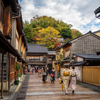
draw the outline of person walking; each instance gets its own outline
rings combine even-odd
[[[51,79],[50,78],[52,84],[53,82],[54,84],[55,78],[55,71],[53,67],[50,73]]]
[[[39,66],[38,68],[38,73],[39,77],[41,73],[41,68]]]
[[[65,67],[67,68],[63,69],[62,73],[61,78],[63,81],[63,83],[65,88],[65,92],[66,96],[68,92],[68,87],[69,81],[71,74],[71,72],[68,65],[65,65]]]
[[[28,65],[28,72],[30,72],[30,65]]]
[[[30,67],[30,75],[32,75],[32,67]]]
[[[78,75],[77,71],[76,71],[74,66],[72,66],[71,75],[71,84],[72,92],[73,94],[76,88],[76,84],[77,76]]]
[[[46,68],[44,66],[41,70],[42,78],[42,80],[45,84],[46,80]]]
[[[32,69],[32,74],[34,75],[35,70],[33,66]]]

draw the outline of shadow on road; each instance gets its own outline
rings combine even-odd
[[[19,93],[17,97],[17,100],[25,100],[26,96],[26,92],[28,87],[28,85],[30,74],[28,72],[27,75],[23,83]]]

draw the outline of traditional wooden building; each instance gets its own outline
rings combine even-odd
[[[76,69],[77,70],[79,74],[77,79],[81,81],[85,82],[87,81],[84,81],[86,77],[84,79],[83,76],[86,75],[87,70],[83,69],[86,67],[83,67],[88,65],[88,71],[91,72],[90,68],[92,65],[94,70],[97,69],[99,73],[98,73],[98,77],[100,80],[100,78],[99,74],[100,74],[99,69],[99,60],[97,59],[100,59],[98,56],[97,58],[96,51],[100,49],[100,37],[96,35],[90,31],[90,32],[79,37],[69,41],[62,46],[64,50],[64,61],[63,59],[64,63],[62,64],[67,64],[77,66]],[[88,57],[86,58],[88,59],[84,59],[84,56]],[[95,76],[94,73],[92,73],[94,77]],[[97,83],[99,87],[100,83]],[[80,55],[84,55],[82,56],[80,58]],[[98,66],[98,70],[97,68],[96,66]],[[93,82],[90,83],[93,84]],[[78,57],[77,55],[78,53]],[[89,60],[88,58],[89,56]],[[90,74],[91,76],[91,73]]]
[[[47,61],[48,51],[46,47],[44,46],[46,45],[38,44],[28,44],[28,49],[27,54],[26,58],[27,56],[26,60],[27,58],[27,64],[33,66],[39,66],[37,67],[42,66],[46,66],[47,65]]]
[[[18,62],[22,65],[22,69],[20,71],[21,75],[23,72],[23,64],[25,64],[25,59],[27,47],[27,43],[23,30],[22,17],[21,12],[21,8],[19,4],[18,5],[18,0],[0,0],[0,42],[1,40],[0,46],[0,50],[2,51],[6,51],[4,52],[4,56],[1,55],[3,54],[1,51],[0,57],[0,69],[1,69],[0,71],[0,72],[4,73],[1,75],[0,73],[0,77],[4,77],[1,79],[3,79],[3,86],[1,86],[1,90],[3,87],[3,90],[8,91],[10,89],[10,85],[14,83],[16,77],[16,73],[15,66],[16,62]],[[1,63],[4,66],[1,68]],[[0,81],[1,82],[2,84],[2,81]]]
[[[53,61],[55,61],[55,59],[56,51],[48,51],[48,55],[47,62],[47,66],[53,67]]]
[[[99,18],[100,20],[100,7],[99,7],[94,11],[96,18]],[[98,54],[96,55],[100,55],[100,50],[99,50],[95,52]],[[100,31],[99,29],[98,34],[96,31],[96,35],[100,36]]]
[[[59,77],[59,76],[61,69],[63,57],[63,49],[61,44],[60,46],[56,47],[55,50],[56,51],[55,60],[53,62],[53,66],[55,69],[56,74],[55,77]]]

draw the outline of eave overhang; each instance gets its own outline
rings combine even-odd
[[[26,55],[29,56],[39,56],[40,54],[40,56],[44,55],[48,55],[48,53],[44,53],[40,52],[42,53],[34,52],[36,53],[31,52],[27,52]]]
[[[14,47],[10,44],[1,31],[0,32],[0,48],[1,48],[7,52],[11,53],[12,54],[17,57],[19,58],[17,59],[21,59],[21,56]]]
[[[96,18],[99,18],[100,20],[100,7],[98,8],[94,11]]]

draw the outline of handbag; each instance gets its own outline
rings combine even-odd
[[[51,74],[49,75],[52,77],[55,75]]]
[[[63,83],[63,81],[61,78],[59,82],[61,83],[59,84]]]

